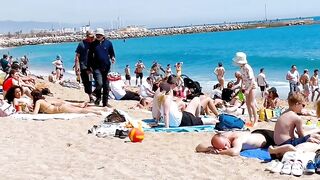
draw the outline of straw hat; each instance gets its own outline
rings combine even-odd
[[[233,57],[233,62],[237,64],[244,65],[242,64],[247,64],[248,63],[246,58],[246,54],[242,52],[237,52],[234,58]]]
[[[103,35],[104,37],[105,34],[103,29],[101,28],[97,28],[96,31],[96,35]]]

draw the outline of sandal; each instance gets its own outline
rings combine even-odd
[[[301,160],[296,160],[292,165],[292,169],[291,171],[292,175],[300,177],[298,176],[301,176],[303,174],[304,168]]]

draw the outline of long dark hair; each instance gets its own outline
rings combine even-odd
[[[31,92],[31,96],[33,97],[33,103],[35,106],[36,102],[40,99],[44,99],[46,98],[42,96],[42,92],[36,89]]]
[[[8,103],[12,103],[15,97],[15,89],[19,88],[21,92],[21,95],[23,95],[23,88],[19,86],[12,86],[7,92],[5,96],[6,100],[7,98]]]

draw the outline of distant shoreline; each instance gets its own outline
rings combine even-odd
[[[248,29],[261,28],[267,28],[287,26],[298,25],[306,25],[319,24],[319,22],[315,21],[311,18],[304,18],[306,19],[285,20],[263,21],[258,22],[238,23],[229,24],[213,25],[208,25],[186,26],[178,27],[158,28],[154,29],[138,28],[130,28],[130,27],[109,32],[106,33],[106,37],[109,39],[124,39],[146,37],[183,34],[188,34],[210,32],[228,31]],[[39,35],[25,34],[24,37],[14,36],[9,38],[7,37],[0,37],[0,49],[3,48],[15,47],[29,45],[33,45],[53,43],[74,42],[78,42],[85,38],[83,34],[78,33],[76,34],[41,34]]]

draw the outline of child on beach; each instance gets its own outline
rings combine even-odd
[[[309,142],[320,143],[320,135],[318,134],[312,134],[306,135],[305,131],[303,129],[302,124],[303,126],[303,121],[300,116],[297,115],[297,113],[301,113],[301,111],[305,106],[305,99],[302,93],[294,93],[288,97],[288,101],[289,107],[285,112],[284,111],[277,121],[275,125],[275,127],[274,140],[276,144],[282,146],[280,145],[290,144],[294,146],[309,141]],[[295,132],[297,133],[298,137],[297,139],[295,136]]]
[[[255,90],[257,85],[256,84],[254,74],[252,67],[248,64],[246,57],[247,57],[245,53],[241,52],[237,52],[234,58],[233,57],[233,62],[239,66],[240,66],[240,70],[242,77],[242,88],[244,91],[248,113],[249,113],[249,120],[251,124],[247,123],[248,126],[252,126],[256,125],[257,120],[258,120],[256,104],[255,97]],[[252,122],[252,118],[253,116],[253,120]]]

